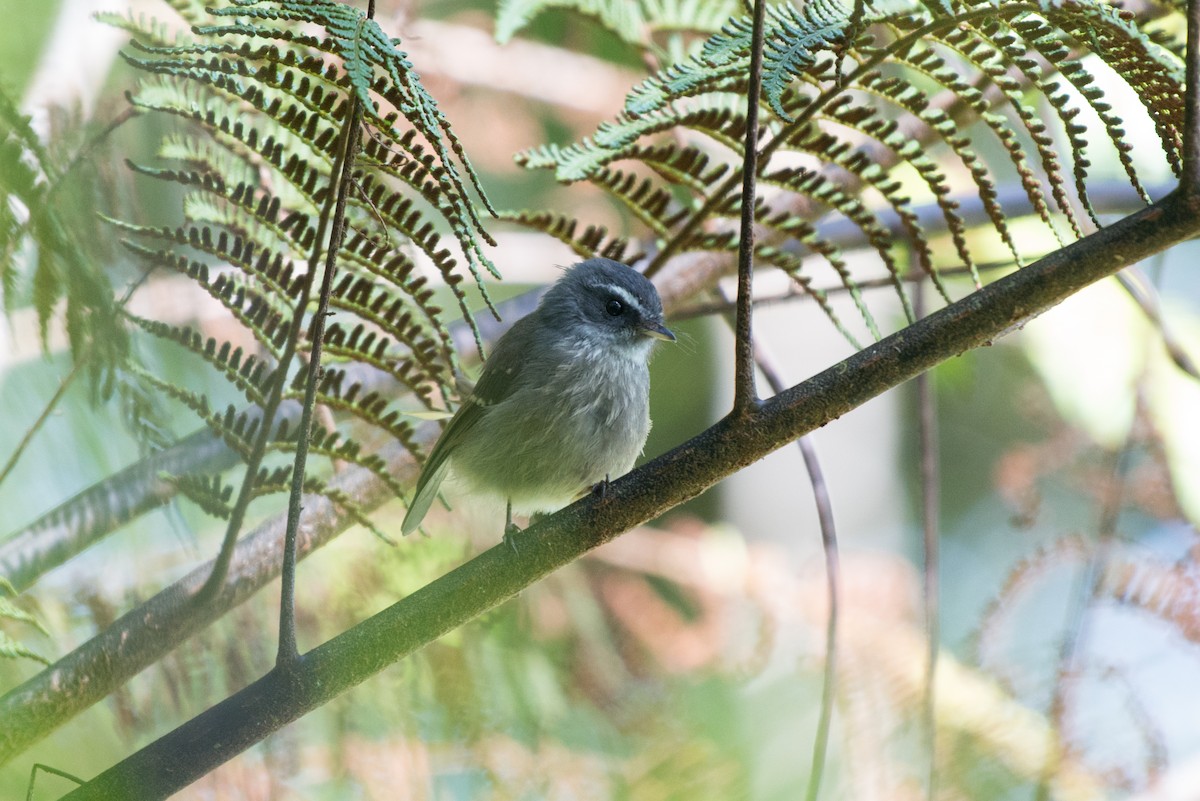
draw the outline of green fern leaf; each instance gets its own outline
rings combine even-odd
[[[1131,15],[1103,2],[971,5],[952,2],[855,3],[821,0],[799,6],[769,5],[766,16],[760,178],[772,188],[760,196],[755,217],[767,230],[760,258],[797,278],[805,253],[822,258],[835,270],[873,335],[879,334],[844,255],[819,233],[818,219],[854,225],[876,254],[911,320],[904,282],[916,271],[929,276],[946,301],[951,299],[934,257],[936,237],[947,236],[954,256],[982,283],[976,267],[981,249],[999,242],[1019,265],[1031,256],[1013,234],[1000,189],[1015,185],[1027,197],[1035,215],[1061,243],[1065,230],[1080,236],[1077,207],[1092,213],[1087,188],[1091,170],[1087,146],[1099,136],[1112,144],[1137,196],[1150,200],[1132,161],[1124,108],[1119,117],[1096,88],[1095,54],[1115,68],[1143,101],[1139,112],[1156,124],[1166,162],[1177,169],[1183,119],[1179,41],[1140,32]],[[739,206],[738,184],[751,29],[749,17],[732,18],[695,53],[663,68],[628,94],[624,111],[579,143],[535,149],[519,156],[527,168],[552,169],[560,181],[589,181],[623,203],[661,245],[647,268],[652,273],[678,252],[700,250],[732,251]],[[632,185],[623,176],[645,173],[618,161],[651,168],[656,178]],[[1081,106],[1095,113],[1100,125],[1084,127]],[[1036,97],[1047,98],[1050,116],[1028,105]],[[764,213],[761,197],[769,197],[779,213]],[[978,216],[969,229],[964,203]]]
[[[39,619],[14,604],[6,598],[0,595],[0,618],[12,620],[25,623],[31,625],[43,634],[49,636],[49,632]]]
[[[767,7],[764,23],[763,88],[765,99],[782,119],[788,119],[781,100],[791,81],[814,65],[819,54],[845,39],[851,23],[851,11],[835,0],[822,0],[808,3],[800,11],[789,5],[772,5]],[[632,92],[626,102],[626,113],[637,116],[660,110],[672,99],[720,89],[733,78],[744,77],[751,44],[752,20],[748,15],[729,19],[720,32],[707,40],[699,54],[686,62],[671,67],[643,83]]]
[[[230,501],[233,496],[233,486],[223,481],[219,475],[201,475],[191,474],[179,476],[163,474],[161,478],[170,484],[182,495],[194,503],[205,512],[215,517],[227,520],[231,513]]]
[[[576,219],[551,212],[514,211],[500,213],[500,219],[540,231],[551,236],[567,245],[583,260],[597,255],[631,264],[641,259],[641,254],[630,252],[630,243],[623,238],[611,237],[603,227],[589,225],[579,234],[579,230],[582,226]]]
[[[6,579],[0,578],[0,604],[0,619],[7,619],[27,624],[32,626],[44,635],[49,636],[49,632],[41,621],[6,598],[4,594],[15,596],[17,592],[11,583]],[[29,658],[47,665],[51,662],[40,654],[17,641],[0,629],[0,658]]]
[[[266,5],[259,0],[236,0],[232,6],[212,10],[213,15],[259,20],[319,24],[329,33],[329,43],[310,41],[316,46],[329,50],[339,57],[366,114],[377,125],[386,126],[398,136],[382,116],[372,93],[377,89],[375,78],[377,69],[390,80],[386,85],[385,96],[394,96],[397,107],[424,137],[437,155],[445,172],[444,188],[451,190],[459,213],[473,222],[473,229],[459,231],[466,239],[464,249],[472,258],[470,265],[481,264],[497,277],[498,273],[480,248],[476,235],[491,244],[495,244],[483,230],[468,197],[468,183],[487,208],[492,211],[455,135],[434,101],[419,82],[413,66],[374,20],[368,19],[356,8],[332,0],[280,1]],[[224,26],[199,26],[196,33],[216,36],[234,34],[286,40],[298,38],[291,31],[247,22]],[[455,160],[464,163],[466,173],[460,173]],[[486,296],[481,280],[476,273],[476,281]]]
[[[509,41],[513,35],[528,24],[535,17],[549,8],[569,9],[594,19],[626,42],[634,44],[640,43],[645,31],[646,22],[640,3],[633,0],[501,0],[496,13],[495,38],[502,43]]]
[[[49,322],[56,313],[58,300],[66,299],[64,318],[71,351],[76,360],[86,360],[94,394],[107,395],[113,388],[114,372],[128,355],[128,341],[120,326],[110,285],[97,260],[97,252],[83,245],[94,221],[95,188],[60,168],[64,158],[50,154],[9,96],[0,90],[0,246],[0,280],[6,307],[12,309],[20,282],[30,275],[32,301],[37,314],[43,347],[48,347]],[[32,243],[32,264],[16,255],[25,242]],[[14,204],[24,208],[19,220],[14,211]]]
[[[50,665],[50,660],[46,658],[37,652],[21,644],[2,631],[0,631],[0,658],[6,658],[10,659],[21,658],[27,658],[32,659],[46,665]]]

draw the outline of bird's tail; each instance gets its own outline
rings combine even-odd
[[[449,459],[444,459],[431,470],[423,472],[418,482],[414,499],[409,506],[405,517],[402,523],[402,534],[407,535],[418,528],[438,494],[440,486],[448,470],[450,463]]]

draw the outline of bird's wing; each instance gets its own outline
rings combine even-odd
[[[525,345],[533,333],[531,319],[527,317],[516,322],[510,330],[498,343],[492,355],[487,361],[479,380],[470,396],[466,397],[438,439],[424,465],[416,486],[415,495],[402,524],[402,533],[406,535],[417,529],[436,497],[441,483],[447,474],[450,463],[449,458],[457,446],[480,420],[488,407],[501,402],[510,396],[517,385],[517,379],[525,365]]]

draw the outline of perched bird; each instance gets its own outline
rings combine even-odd
[[[544,295],[535,311],[518,321],[499,339],[474,388],[451,419],[427,459],[401,529],[406,536],[420,525],[450,468],[472,491],[502,496],[507,502],[506,539],[513,531],[512,510],[528,513],[553,511],[584,495],[591,487],[628,471],[642,450],[650,429],[648,361],[657,340],[675,341],[675,335],[664,325],[661,301],[652,283],[629,266],[600,257],[572,265]]]

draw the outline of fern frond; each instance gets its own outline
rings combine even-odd
[[[189,327],[178,327],[157,321],[130,315],[131,320],[148,333],[180,345],[208,363],[243,393],[249,402],[260,406],[265,403],[273,373],[265,362],[253,355],[246,355],[242,348],[233,346],[230,342],[208,337]]]
[[[721,161],[695,146],[679,147],[671,143],[645,147],[638,147],[630,151],[629,158],[647,165],[670,183],[685,186],[698,193],[727,177],[733,169],[729,163]],[[744,121],[735,124],[744,126]]]
[[[1156,44],[1134,24],[1132,13],[1111,5],[1098,2],[1083,4],[1080,9],[1058,9],[1054,3],[1046,3],[1043,10],[1046,21],[1062,30],[1067,36],[1080,43],[1120,75],[1139,98],[1154,123],[1169,164],[1178,176],[1182,162],[1181,152],[1184,108],[1184,96],[1179,90],[1183,82],[1183,62],[1176,55]],[[1025,35],[1031,38],[1044,30],[1040,20],[1032,18],[1023,22]],[[1105,126],[1114,134],[1113,123],[1105,119]],[[1089,99],[1095,109],[1097,96],[1093,94]],[[1091,83],[1089,79],[1076,85],[1081,88]]]
[[[28,658],[40,662],[45,665],[51,665],[50,660],[12,638],[4,632],[0,630],[0,658],[14,659],[19,658]]]
[[[258,429],[259,421],[244,412],[240,412],[229,404],[223,413],[212,410],[208,397],[204,393],[187,389],[156,375],[152,372],[138,367],[132,367],[139,377],[158,392],[182,404],[199,417],[214,434],[222,439],[230,449],[245,459],[251,451],[250,439]]]
[[[595,171],[591,177],[592,182],[602,187],[623,204],[650,229],[661,236],[665,237],[673,224],[677,222],[683,211],[669,212],[672,207],[677,207],[670,192],[656,185],[649,179],[615,169],[601,169]]]
[[[369,531],[377,538],[389,545],[393,546],[397,544],[394,539],[390,537],[370,519],[368,511],[352,496],[342,490],[332,487],[326,486],[321,489],[321,494],[335,504],[346,510],[357,523]]]
[[[910,320],[904,271],[920,269],[949,301],[933,243],[947,236],[957,261],[969,267],[977,287],[983,282],[974,265],[995,258],[983,248],[1001,244],[1018,265],[1040,252],[1017,240],[1000,189],[1014,185],[1028,198],[1032,213],[1060,243],[1066,234],[1083,235],[1076,208],[1086,209],[1098,225],[1087,194],[1089,141],[1101,136],[1114,146],[1130,183],[1131,199],[1150,200],[1133,164],[1127,127],[1096,89],[1096,55],[1114,68],[1142,100],[1142,108],[1121,111],[1146,116],[1157,128],[1165,161],[1177,170],[1182,127],[1182,74],[1177,41],[1142,33],[1129,14],[1099,0],[967,4],[951,2],[858,3],[818,0],[795,7],[789,4],[770,5],[765,23],[764,79],[759,167],[764,188],[755,218],[768,229],[763,258],[793,273],[799,266],[777,254],[815,254],[829,262],[851,294],[869,330],[878,331],[842,252],[820,236],[815,222],[829,214],[853,223],[888,274]],[[729,19],[695,54],[663,68],[628,94],[624,110],[579,143],[530,149],[517,160],[529,169],[551,169],[560,181],[589,181],[625,205],[660,245],[647,270],[653,272],[675,253],[705,249],[731,251],[730,231],[736,230],[743,113],[731,100],[744,92],[750,45],[750,17]],[[654,169],[659,182],[630,183],[625,176],[639,173],[619,162],[633,162]],[[982,211],[982,221],[969,223],[959,207],[965,197]],[[1089,108],[1100,121],[1094,132],[1081,125],[1080,107]],[[917,218],[917,206],[938,208],[941,219]],[[1046,97],[1050,115],[1030,107],[1031,97]]]
[[[861,349],[861,345],[855,336],[841,320],[830,303],[827,293],[812,287],[810,278],[803,274],[803,260],[794,255],[769,246],[761,246],[756,249],[756,255],[766,263],[776,266],[788,275],[803,294],[811,297],[836,330],[856,349]],[[852,287],[851,293],[857,291],[857,287]],[[861,306],[861,301],[856,301],[856,305]]]
[[[341,461],[357,465],[370,471],[397,497],[404,497],[404,489],[396,480],[389,469],[385,460],[376,454],[364,454],[361,446],[357,441],[348,438],[339,432],[315,426],[310,434],[309,449],[311,453],[322,455],[335,462]],[[289,454],[295,447],[295,442],[276,439],[271,444],[272,450]],[[321,494],[327,485],[319,479],[310,477],[306,479],[306,490]],[[260,491],[264,494],[276,492],[282,489],[271,486],[275,482],[269,480],[256,482],[256,491]]]
[[[128,354],[128,339],[120,324],[111,287],[98,262],[91,234],[99,187],[65,172],[61,165],[72,161],[71,155],[51,154],[42,144],[29,121],[7,94],[0,90],[0,285],[5,309],[13,309],[26,280],[37,318],[43,347],[49,347],[50,320],[58,311],[59,300],[66,300],[62,318],[74,359],[87,362],[94,394],[107,395],[114,386],[115,372]],[[28,243],[28,257],[17,254]]]
[[[574,218],[551,212],[522,211],[500,212],[499,219],[540,231],[564,243],[583,259],[599,256],[627,263],[637,262],[642,255],[630,251],[630,244],[625,238],[611,237],[604,227],[589,225],[580,233],[581,224]]]
[[[1066,189],[1066,184],[1056,146],[1040,116],[1024,102],[1020,85],[1007,74],[1007,63],[1015,64],[1034,85],[1043,83],[1046,75],[1040,63],[1030,56],[1030,50],[1017,38],[1005,31],[989,41],[979,37],[972,28],[949,31],[939,42],[954,52],[978,65],[1004,95],[1008,114],[993,110],[980,90],[963,82],[956,71],[930,48],[915,50],[920,63],[910,57],[912,63],[930,75],[949,91],[966,100],[1004,148],[1036,213],[1050,228],[1060,243],[1062,239],[1051,220],[1051,210],[1046,202],[1041,182],[1011,122],[1015,117],[1034,148],[1057,209],[1077,237],[1082,234]]]
[[[764,24],[763,84],[764,97],[781,118],[787,119],[782,103],[782,97],[792,81],[814,65],[818,54],[844,39],[851,23],[851,11],[835,0],[806,3],[801,11],[787,4],[767,6]],[[700,53],[687,61],[670,67],[644,82],[632,91],[624,107],[627,113],[638,116],[662,110],[670,101],[713,91],[729,90],[729,80],[745,75],[751,44],[751,19],[747,15],[729,19],[720,32],[707,40]]]
[[[469,200],[472,191],[491,209],[456,136],[434,101],[415,77],[413,66],[374,20],[368,19],[359,10],[333,0],[279,1],[269,4],[236,0],[233,5],[211,11],[215,16],[236,17],[250,20],[229,25],[198,26],[197,34],[221,36],[230,34],[297,42],[338,57],[368,117],[378,126],[398,137],[400,133],[390,126],[380,112],[373,94],[377,92],[399,109],[437,155],[444,171],[442,185],[445,199],[457,207],[463,218],[472,221],[472,229],[457,229],[456,233],[468,237],[461,243],[482,291],[484,286],[474,268],[478,263],[499,277],[494,267],[480,249],[477,237],[494,244],[483,229]],[[296,32],[299,26],[281,27],[255,24],[259,21],[309,23],[323,26],[329,38],[319,40]],[[376,81],[377,70],[386,80]],[[455,162],[465,165],[461,172]]]
[[[278,125],[266,131],[243,128],[209,98],[206,107],[138,95],[137,102],[161,104],[167,110],[208,121],[233,141],[229,145],[264,155],[313,203],[319,203],[339,119],[343,116],[347,88],[364,102],[376,146],[368,145],[367,163],[379,164],[378,151],[397,150],[422,169],[412,185],[445,216],[486,300],[476,264],[496,272],[480,248],[480,241],[492,242],[479,224],[470,190],[487,203],[451,129],[412,72],[412,66],[375,24],[344,3],[241,3],[213,11],[218,16],[239,18],[231,24],[196,26],[201,43],[187,47],[144,47],[142,58],[126,57],[143,69],[181,76],[224,93],[230,105],[248,102]],[[470,314],[451,255],[434,241],[419,243],[455,285],[456,299],[469,320]],[[296,153],[293,141],[318,145],[322,169],[313,170],[306,155]],[[329,35],[323,38],[299,32],[298,20],[323,25]],[[402,132],[395,128],[400,115],[386,109],[389,103],[402,113],[409,130]],[[273,139],[273,149],[260,144],[264,136]],[[207,41],[220,36],[229,42]]]
[[[345,510],[355,522],[362,526],[388,545],[396,545],[396,542],[374,524],[371,520],[367,509],[349,494],[316,478],[307,478],[304,483],[303,490],[306,494],[322,496]],[[280,468],[273,471],[262,470],[255,480],[255,497],[262,497],[273,494],[285,494],[291,490],[290,468]]]
[[[901,281],[901,270],[893,253],[893,242],[889,229],[875,213],[869,210],[860,198],[850,195],[818,174],[801,171],[800,182],[791,180],[792,170],[763,176],[763,181],[767,183],[777,182],[789,188],[803,188],[806,194],[835,209],[856,225],[879,254],[893,282],[907,319],[911,322],[916,318]],[[869,166],[847,161],[843,166],[855,171],[865,183],[875,183],[881,194],[893,202],[893,208],[914,234],[923,242],[920,229],[915,217],[907,208],[906,199],[896,197],[892,191],[894,186],[879,182],[880,173]],[[821,242],[814,230],[802,241],[814,252],[834,252],[831,244]],[[780,232],[792,231],[792,215],[783,215],[762,221],[774,227],[781,224]],[[855,299],[869,328],[877,334],[871,315],[862,303],[861,295]],[[838,269],[839,275],[854,299],[856,288],[847,272]],[[923,257],[932,263],[932,256],[926,253]]]
[[[447,368],[439,359],[442,343],[425,336],[425,331],[415,320],[413,313],[405,308],[405,299],[393,294],[385,287],[375,284],[364,278],[347,275],[332,289],[331,306],[351,312],[359,320],[375,325],[406,346],[420,364],[429,365],[428,379],[445,383],[451,382],[454,377],[445,372]]]
[[[49,632],[40,619],[21,608],[6,598],[4,594],[16,596],[17,592],[10,582],[0,576],[0,600],[0,619],[6,619],[28,624],[44,635],[49,636]]]
[[[183,496],[194,503],[205,512],[220,519],[229,519],[231,508],[229,502],[233,495],[233,486],[225,481],[218,475],[206,475],[188,474],[179,476],[165,475],[161,476]]]
[[[424,254],[439,272],[469,322],[468,274],[486,300],[482,272],[496,272],[481,248],[492,240],[482,228],[478,206],[491,210],[457,138],[396,42],[351,5],[325,0],[306,2],[237,1],[206,10],[187,0],[174,2],[192,26],[190,37],[175,40],[156,22],[126,18],[116,23],[137,37],[123,58],[147,77],[127,96],[136,109],[174,123],[157,154],[162,163],[129,164],[135,173],[182,192],[182,223],[156,228],[116,222],[128,249],[150,266],[184,275],[220,303],[241,323],[264,358],[186,327],[129,316],[131,325],[199,361],[253,405],[267,404],[274,388],[287,402],[297,399],[308,367],[284,357],[312,351],[311,266],[323,258],[321,241],[344,124],[353,101],[361,105],[367,141],[356,161],[345,215],[349,233],[339,247],[326,357],[317,399],[364,436],[387,437],[418,451],[411,426],[360,384],[364,373],[411,388],[428,407],[441,406],[452,387],[456,355],[433,288],[417,268],[414,253]],[[146,375],[148,385],[191,410],[238,453],[248,456],[261,416],[224,411],[199,390]],[[353,437],[317,432],[313,451],[386,473]],[[216,477],[179,479],[178,490],[216,514],[228,508]],[[263,484],[252,492],[272,492],[290,477],[266,466],[246,479]],[[274,425],[271,452],[287,455],[295,446],[285,425]],[[398,495],[401,489],[381,473]]]
[[[497,41],[504,43],[533,19],[548,8],[560,8],[569,9],[595,20],[626,42],[635,44],[641,41],[646,23],[640,3],[629,0],[501,0],[496,11],[495,34]]]
[[[844,255],[839,247],[819,234],[813,225],[791,214],[783,214],[769,221],[770,226],[802,245],[809,251],[822,257],[834,270],[851,297],[869,331],[875,339],[881,338],[878,326],[863,297],[858,283],[853,279]],[[842,191],[831,183],[823,180],[820,176],[814,176],[814,184],[823,187],[816,190],[817,196],[823,198],[832,205],[837,205],[841,200]],[[785,270],[798,280],[800,276],[797,265],[791,270]]]
[[[42,632],[47,633],[45,627],[33,616],[18,607],[11,602],[0,596],[0,619],[9,619],[32,624]],[[0,655],[7,656],[11,656],[18,655],[11,652],[0,652]],[[33,652],[29,652],[21,655],[31,656]],[[0,649],[3,648],[3,640],[0,640]],[[1,631],[0,638],[5,636]]]
[[[332,409],[348,413],[382,431],[414,453],[421,452],[416,440],[414,426],[398,409],[389,409],[390,401],[377,391],[363,391],[363,385],[356,381],[343,389],[345,374],[337,369],[326,369],[322,375],[318,402]]]

